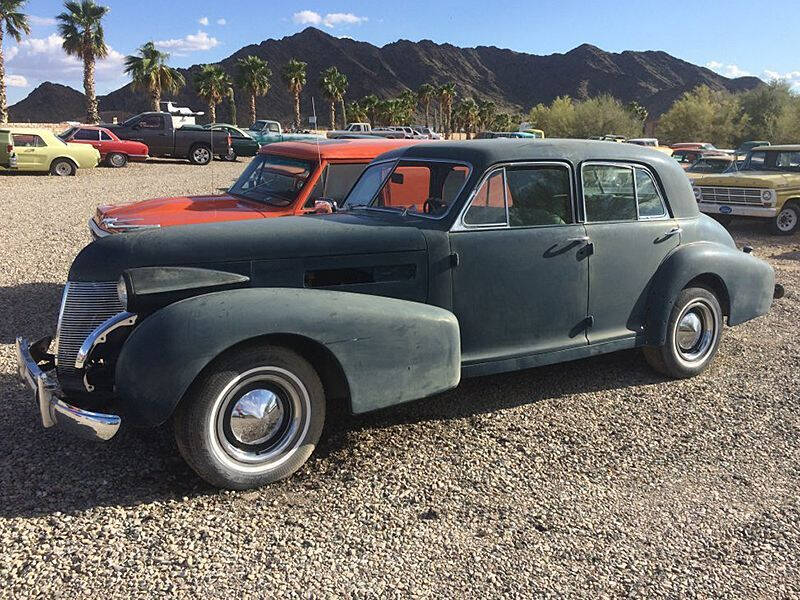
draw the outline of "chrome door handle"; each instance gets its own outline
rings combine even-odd
[[[681,227],[674,227],[666,233],[664,237],[669,237],[673,236],[677,234],[681,234],[683,230],[682,229]]]
[[[582,237],[568,238],[566,241],[569,243],[575,243],[579,242],[586,243],[590,242],[590,238],[588,236],[584,236]]]

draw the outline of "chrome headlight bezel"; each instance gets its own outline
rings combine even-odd
[[[117,282],[117,294],[123,309],[127,311],[128,307],[128,302],[129,294],[128,285],[124,276],[120,276]]]
[[[774,190],[768,189],[764,189],[761,193],[761,198],[763,202],[769,205],[773,205],[776,199],[776,194]]]
[[[698,187],[693,187],[693,192],[695,199],[699,202],[702,198],[702,192],[700,188]]]

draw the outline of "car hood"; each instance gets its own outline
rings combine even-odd
[[[778,188],[792,184],[795,185],[800,181],[800,174],[796,175],[794,174],[765,171],[741,171],[716,175],[707,175],[694,179],[693,184],[697,186],[706,186],[764,188]]]
[[[170,228],[145,230],[100,238],[84,248],[73,262],[69,276],[69,281],[115,281],[125,269],[144,266],[192,266],[228,270],[248,274],[260,262],[267,261],[273,268],[291,270],[297,268],[293,261],[316,257],[330,257],[422,251],[426,249],[425,237],[418,228],[350,213],[341,213],[333,215],[288,217],[279,219],[261,219],[222,223],[211,223]]]
[[[102,205],[97,208],[95,220],[103,229],[107,229],[103,220],[113,220],[118,226],[131,225],[145,226],[150,225],[170,226],[195,224],[216,221],[225,221],[258,218],[286,213],[287,207],[273,207],[230,195],[210,195],[206,196],[184,196],[153,199],[112,206]]]

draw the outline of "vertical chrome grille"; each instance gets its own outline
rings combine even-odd
[[[80,377],[75,369],[75,359],[82,343],[95,328],[111,317],[124,310],[117,295],[116,282],[68,282],[65,287],[57,331],[57,371],[63,385],[65,379]]]

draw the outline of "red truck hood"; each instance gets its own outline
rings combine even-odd
[[[274,207],[228,195],[211,195],[209,196],[186,196],[154,199],[119,205],[102,205],[97,207],[95,222],[104,229],[120,231],[128,224],[133,228],[145,226],[168,226],[193,224],[216,221],[227,221],[269,217],[293,214],[292,207]],[[117,227],[107,227],[109,221]]]

